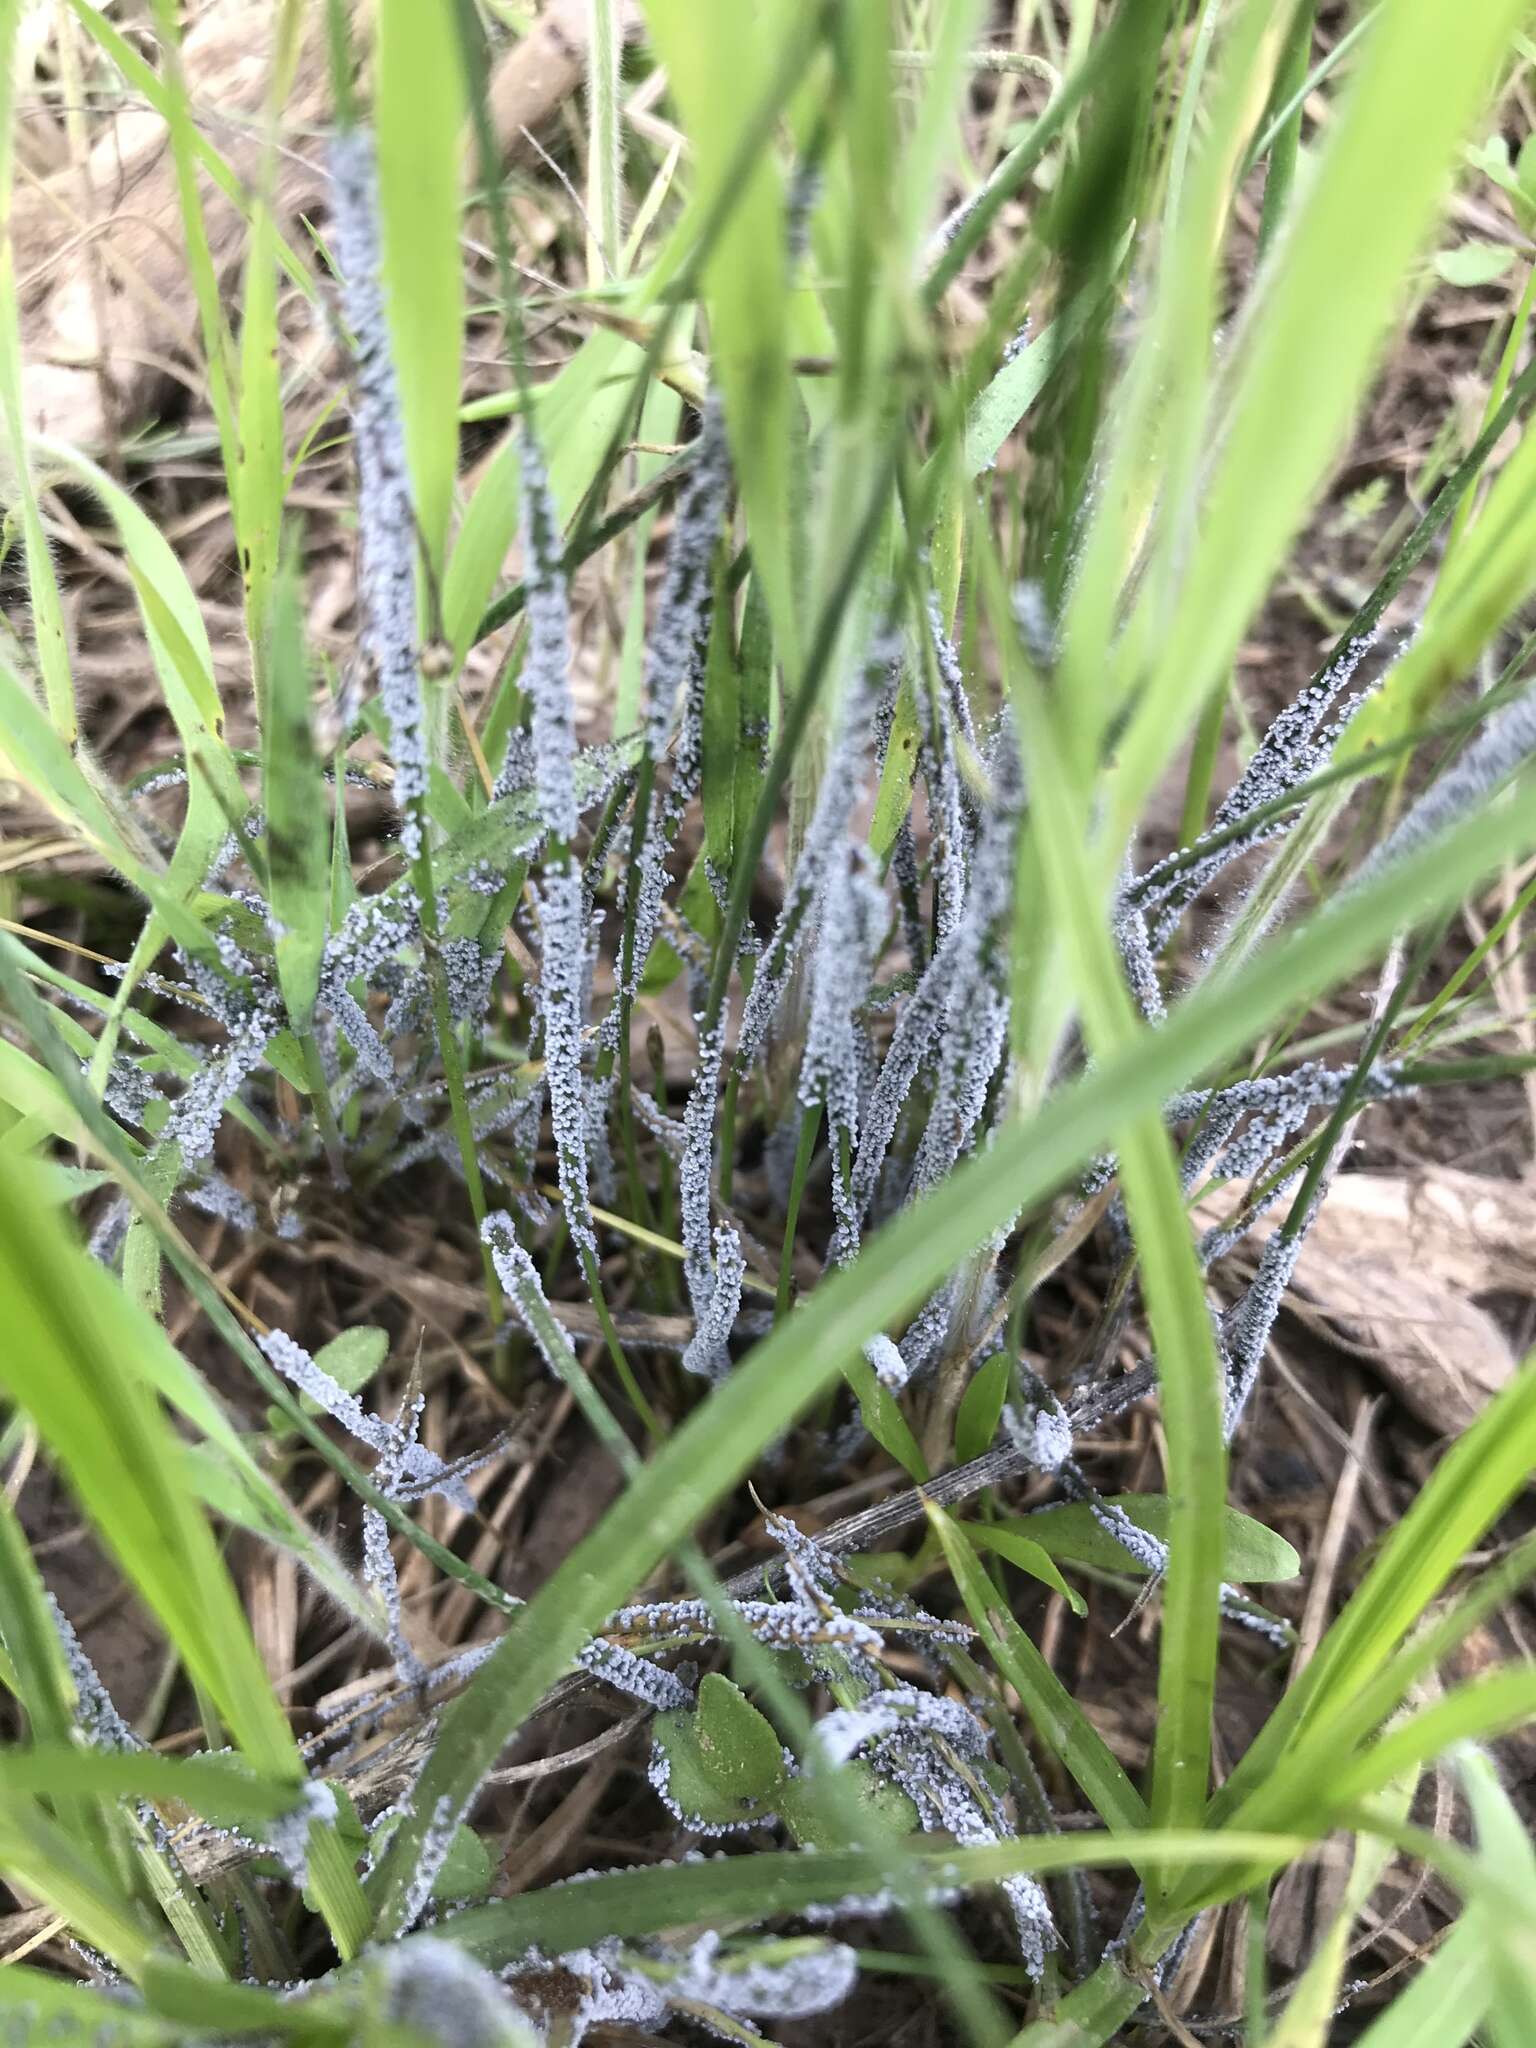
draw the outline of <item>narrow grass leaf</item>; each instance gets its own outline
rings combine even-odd
[[[452,0],[381,0],[378,9],[376,128],[386,310],[392,340],[413,496],[427,560],[437,574],[442,569],[457,466],[463,318],[463,268],[459,239],[466,87]]]

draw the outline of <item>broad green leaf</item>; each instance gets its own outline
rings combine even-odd
[[[1002,366],[966,412],[962,452],[963,472],[967,478],[978,476],[993,466],[1001,449],[1043,389],[1057,355],[1058,345],[1052,328],[1047,326]]]
[[[453,0],[378,0],[376,119],[384,291],[417,518],[428,563],[441,574],[457,467],[463,316],[463,263],[459,242],[466,87]]]
[[[1434,258],[1434,270],[1445,282],[1463,288],[1482,286],[1495,281],[1509,270],[1515,260],[1515,250],[1508,245],[1470,242],[1440,251]]]
[[[1006,1526],[1030,1537],[1053,1556],[1118,1572],[1145,1573],[1113,1536],[1100,1525],[1088,1504],[1076,1502],[1041,1509],[1023,1517],[1009,1518]],[[1266,1583],[1294,1579],[1301,1570],[1301,1558],[1290,1544],[1260,1523],[1230,1507],[1223,1508],[1222,1576],[1237,1583]],[[1112,1496],[1109,1504],[1124,1511],[1130,1521],[1162,1539],[1167,1538],[1171,1506],[1166,1495],[1130,1495]]]
[[[387,1331],[376,1326],[360,1325],[343,1331],[314,1354],[316,1364],[349,1393],[359,1393],[379,1370],[388,1354],[390,1341]]]
[[[819,1789],[813,1777],[790,1778],[773,1797],[781,1820],[803,1849],[835,1850],[848,1848],[848,1834],[828,1812],[825,1792]],[[860,1814],[867,1814],[876,1829],[896,1836],[914,1834],[918,1823],[917,1809],[903,1790],[856,1757],[837,1767],[843,1785],[854,1794]]]
[[[1047,1549],[1022,1533],[1018,1523],[1008,1526],[996,1523],[970,1522],[960,1525],[974,1549],[998,1555],[1048,1586],[1064,1598],[1073,1612],[1081,1616],[1087,1612],[1086,1603],[1081,1595],[1064,1580]]]
[[[977,1369],[957,1408],[954,1435],[954,1449],[957,1462],[967,1463],[983,1455],[994,1440],[1011,1383],[1012,1363],[1005,1350],[1000,1350]]]
[[[720,1673],[709,1673],[700,1681],[695,1729],[705,1769],[722,1788],[742,1796],[760,1796],[777,1783],[784,1770],[782,1747],[770,1723],[731,1680]]]

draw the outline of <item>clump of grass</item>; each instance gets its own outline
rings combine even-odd
[[[0,363],[32,625],[0,662],[9,772],[143,917],[128,955],[78,979],[20,919],[0,939],[7,1496],[0,1503],[0,1678],[16,1707],[0,1788],[0,1875],[43,1913],[53,1963],[0,1972],[0,2013],[43,2038],[481,2043],[699,2024],[730,2039],[841,2009],[881,1969],[929,1977],[967,2037],[1031,2048],[1149,2037],[1205,1914],[1247,1902],[1246,2012],[1200,2020],[1274,2048],[1324,2040],[1352,1930],[1390,1853],[1437,1868],[1466,1902],[1456,1930],[1366,2038],[1411,2043],[1448,2008],[1505,2048],[1528,2010],[1536,1870],[1480,1743],[1536,1715],[1522,1665],[1425,1697],[1427,1680],[1536,1563],[1528,1541],[1463,1571],[1536,1467],[1536,1376],[1523,1369],[1450,1450],[1303,1663],[1289,1621],[1250,1592],[1300,1567],[1283,1539],[1225,1504],[1288,1285],[1361,1112],[1458,1079],[1450,990],[1431,987],[1444,920],[1531,840],[1532,696],[1510,623],[1534,585],[1524,437],[1473,516],[1474,487],[1534,381],[1522,370],[1311,678],[1302,679],[1214,806],[1209,776],[1239,647],[1338,457],[1467,135],[1523,46],[1513,3],[1363,21],[1348,63],[1312,62],[1311,9],[1204,8],[1188,48],[1164,6],[1040,23],[1017,65],[978,59],[979,8],[789,7],[781,20],[650,0],[642,65],[665,63],[687,162],[642,124],[620,160],[618,9],[594,0],[586,249],[605,282],[557,309],[587,336],[555,376],[540,375],[510,206],[480,149],[507,434],[476,487],[461,484],[462,295],[408,296],[411,265],[460,231],[459,135],[489,139],[485,29],[476,5],[381,5],[376,109],[362,107],[344,9],[330,14],[336,109],[324,260],[299,260],[256,194],[240,346],[202,305],[251,657],[251,704],[223,702],[197,597],[165,537],[103,468],[22,431],[14,279],[0,271]],[[457,1353],[509,1424],[430,1437],[422,1357],[382,1391],[388,1333],[266,1326],[188,1242],[188,1206],[273,1254],[368,1240],[403,1208],[482,1277]],[[358,663],[340,678],[307,642],[302,540],[277,379],[279,255],[340,337],[355,475]],[[115,534],[178,749],[134,785],[79,739],[57,574],[38,508],[57,479],[92,493]],[[552,1704],[618,1696],[645,1767],[648,1863],[498,1889],[490,1855],[498,1786],[588,1761],[537,1753]],[[120,1715],[30,1549],[25,1486],[37,1453],[64,1479],[166,1640],[191,1754],[162,1755]],[[621,1476],[620,1496],[524,1603],[500,1586],[481,1510],[552,1379]],[[361,1650],[363,1684],[299,1740],[238,1599],[214,1526],[293,1558]],[[1042,1585],[1074,1612],[1125,1594],[1158,1616],[1139,1654],[1151,1745],[1144,1787],[1042,1651],[1025,1594]],[[1295,1982],[1267,1987],[1264,1904],[1276,1879],[1339,1830],[1355,1839],[1356,1877]],[[1159,1401],[1167,1491],[1106,1495],[1086,1440],[1110,1418]],[[1335,1064],[1290,1050],[1313,1001],[1386,955],[1374,1022]],[[1026,1346],[1052,1276],[1094,1242],[1098,1324],[1075,1360]],[[1454,516],[1449,568],[1396,667],[1355,686],[1386,607]],[[1259,1669],[1269,1717],[1214,1786],[1211,1724],[1218,1683]],[[1476,1822],[1473,1850],[1408,1825],[1419,1775],[1452,1757]],[[192,252],[205,251],[193,157],[208,163],[174,62],[163,75]],[[1217,335],[1246,182],[1263,165],[1263,251]],[[854,1464],[891,1498],[813,1531],[793,1513]],[[1155,797],[1193,734],[1180,847],[1146,853]],[[746,1480],[770,1497],[764,1556],[724,1578],[709,1555],[747,1531]],[[339,1537],[310,1527],[292,1499],[313,1456],[346,1503]],[[624,715],[589,737],[582,687],[605,634]],[[429,1654],[414,1619],[425,1584],[457,1603],[453,1638]],[[977,75],[1000,81],[981,163],[961,145]],[[1287,1198],[1246,1287],[1219,1264]],[[1236,1191],[1230,1219],[1197,1235],[1188,1207],[1215,1183]],[[1214,890],[1228,919],[1214,948],[1187,935]],[[354,793],[392,811],[366,861]],[[1309,86],[1330,112],[1295,178]],[[950,296],[991,234],[985,292]],[[649,593],[650,525],[665,504],[671,528]],[[623,243],[621,160],[640,206]],[[1475,673],[1475,703],[1431,717]],[[1117,1369],[1133,1323],[1149,1356]]]

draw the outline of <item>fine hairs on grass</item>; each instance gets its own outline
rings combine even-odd
[[[1527,154],[1530,52],[1519,0],[1367,11],[865,5],[507,7],[479,0],[277,11],[265,109],[222,124],[165,0],[140,37],[83,5],[1,29],[0,390],[10,520],[0,674],[0,800],[21,806],[0,876],[0,2037],[209,2048],[232,2038],[394,2048],[855,2037],[900,2020],[971,2048],[1138,2048],[1171,2038],[1319,2048],[1335,2019],[1369,2048],[1525,2040],[1536,1868],[1491,1746],[1536,1722],[1536,1685],[1520,1656],[1457,1676],[1536,1573],[1518,1507],[1536,1464],[1536,1378],[1514,1365],[1458,1442],[1345,1385],[1296,1301],[1318,1296],[1316,1219],[1361,1154],[1431,1180],[1446,1126],[1526,1141],[1536,702],[1520,621],[1536,588]],[[16,136],[59,121],[65,154],[123,106],[166,129],[167,202],[148,296],[175,298],[188,418],[150,425],[107,320],[84,355],[114,404],[98,435],[40,416],[55,341],[37,327]],[[1436,334],[1414,401],[1493,325],[1475,439],[1457,393],[1380,456],[1378,368]],[[95,217],[59,256],[114,306],[139,270]],[[1352,1874],[1311,1917],[1279,1883],[1346,1834]],[[1416,1790],[1452,1758],[1467,1810],[1431,1826]],[[543,107],[529,81],[554,46],[586,93]],[[1394,1373],[1367,1312],[1360,1374]]]

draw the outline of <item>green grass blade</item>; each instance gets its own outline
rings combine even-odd
[[[1528,2033],[1531,2015],[1536,2012],[1536,1856],[1527,1828],[1513,1804],[1490,1757],[1475,1748],[1460,1753],[1458,1770],[1476,1828],[1478,1857],[1496,1871],[1503,1885],[1516,1893],[1527,1906],[1523,1920],[1486,1904],[1480,1914],[1488,1933],[1493,1985],[1487,2025],[1494,2048],[1520,2048]]]
[[[0,1869],[54,1910],[66,1923],[131,1977],[139,1976],[156,1937],[149,1922],[106,1884],[100,1865],[82,1855],[36,1800],[7,1788],[0,1791]]]
[[[1180,600],[1121,747],[1120,815],[1133,819],[1199,707],[1225,677],[1238,641],[1337,452],[1381,347],[1387,313],[1441,203],[1455,150],[1490,90],[1496,63],[1525,14],[1524,0],[1491,0],[1470,21],[1456,0],[1426,0],[1423,6],[1375,23],[1368,60],[1358,65],[1319,165],[1245,313],[1233,360],[1215,462],[1202,490],[1199,531],[1181,575]]]
[[[452,0],[381,0],[377,12],[376,126],[384,288],[415,507],[426,557],[434,573],[441,574],[457,467],[463,319],[463,267],[459,245],[463,133],[468,102]]]
[[[217,426],[230,504],[239,505],[239,445],[233,395],[235,387],[235,349],[211,252],[198,181],[199,149],[182,62],[178,12],[171,0],[152,0],[152,17],[162,53],[163,106],[175,169],[189,276],[199,313],[209,399]]]
[[[0,1367],[0,1382],[31,1417],[127,1575],[159,1618],[190,1672],[212,1700],[256,1769],[294,1784],[303,1778],[297,1747],[271,1689],[225,1566],[186,1486],[174,1439],[157,1407],[139,1363],[155,1328],[99,1266],[71,1243],[56,1213],[29,1200],[20,1177],[14,1171],[0,1180],[0,1298],[8,1305],[10,1340]],[[362,1894],[331,1833],[313,1828],[317,1891],[339,1944],[348,1954],[362,1937]]]
[[[72,745],[78,730],[71,665],[60,596],[31,470],[23,403],[19,295],[11,228],[13,192],[19,9],[11,4],[0,11],[0,415],[4,422],[10,476],[19,499],[33,634],[50,718],[57,733]]]
[[[1454,901],[1471,880],[1536,831],[1512,811],[1468,820],[1441,841],[1262,954],[1232,987],[1193,995],[1156,1032],[1140,1032],[1091,1077],[1066,1089],[1032,1119],[1002,1130],[987,1151],[964,1164],[938,1194],[907,1211],[873,1238],[856,1264],[823,1283],[812,1300],[755,1349],[721,1388],[676,1431],[598,1528],[578,1546],[513,1623],[492,1658],[445,1714],[443,1735],[422,1779],[415,1818],[402,1826],[382,1875],[377,1930],[382,1937],[397,1929],[424,1834],[438,1808],[460,1816],[503,1745],[563,1671],[583,1641],[747,1469],[757,1454],[828,1388],[869,1335],[902,1317],[1003,1222],[1055,1188],[1073,1168],[1193,1076],[1252,1040],[1270,1019],[1323,990],[1389,939],[1403,922],[1405,906]],[[1209,1569],[1220,1577],[1220,1521],[1198,1535],[1214,1551]],[[1195,1498],[1209,1492],[1208,1475],[1200,1475]]]
[[[695,153],[696,202],[701,211],[725,204],[729,209],[704,266],[703,294],[709,317],[712,370],[724,396],[727,424],[754,552],[786,672],[798,676],[801,636],[793,537],[797,527],[791,460],[794,395],[790,369],[789,301],[783,183],[776,163],[766,147],[738,183],[737,143],[744,120],[767,96],[773,58],[768,19],[752,8],[696,6],[692,0],[646,0],[645,15]]]
[[[513,1959],[535,1944],[554,1950],[582,1946],[606,1937],[635,1938],[665,1931],[796,1912],[814,1904],[884,1887],[884,1858],[864,1852],[822,1851],[815,1854],[769,1852],[602,1874],[465,1911],[454,1918],[451,1938],[492,1967]],[[1219,1853],[1219,1844],[1209,1835],[1157,1830],[1133,1840],[1099,1834],[1038,1836],[981,1847],[946,1847],[921,1840],[906,1845],[915,1869],[928,1881],[977,1887],[1022,1870],[1043,1873],[1080,1868],[1120,1868],[1139,1856],[1150,1866],[1202,1865]],[[1279,1862],[1307,1846],[1300,1837],[1243,1836],[1244,1848]]]
[[[306,656],[297,564],[284,564],[272,588],[266,630],[268,688],[262,734],[263,793],[266,812],[271,908],[277,924],[276,959],[279,982],[293,1029],[302,1037],[311,1030],[327,928],[329,897],[330,817],[321,763],[314,752],[310,712],[310,675]]]
[[[1103,1740],[1044,1657],[999,1600],[996,1591],[967,1546],[962,1528],[939,1509],[930,1505],[928,1512],[971,1618],[1001,1676],[1014,1688],[1039,1739],[1068,1771],[1108,1827],[1117,1834],[1142,1834],[1148,1827],[1147,1806]]]

